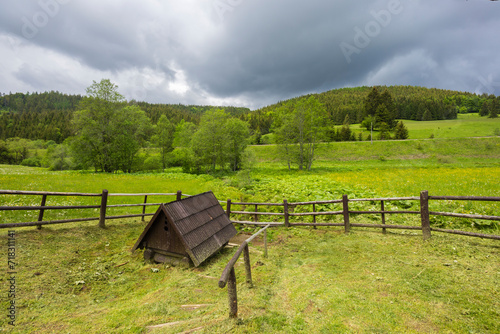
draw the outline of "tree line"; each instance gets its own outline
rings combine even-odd
[[[472,93],[412,86],[378,86],[374,87],[362,87],[337,89],[317,94],[313,94],[284,101],[255,110],[245,115],[243,119],[249,122],[252,131],[262,136],[272,132],[272,128],[274,111],[280,108],[285,104],[292,103],[314,96],[325,108],[329,119],[332,125],[342,126],[345,122],[347,116],[351,123],[362,123],[366,118],[366,100],[375,88],[381,95],[385,93],[384,98],[391,97],[392,101],[388,107],[395,119],[422,121],[456,119],[459,113],[479,113],[484,116],[489,115],[490,109],[499,110],[496,106],[488,109],[491,103],[498,104],[498,97],[486,94],[479,95]]]
[[[0,96],[0,163],[13,163],[31,166],[44,166],[53,169],[93,169],[101,172],[160,170],[174,166],[182,167],[185,172],[206,173],[222,170],[239,170],[245,163],[245,149],[248,144],[276,143],[276,153],[289,168],[311,169],[319,142],[403,139],[410,137],[401,117],[403,110],[398,102],[405,99],[427,105],[421,113],[417,107],[410,112],[424,120],[450,117],[458,112],[478,112],[482,116],[497,117],[500,105],[499,98],[492,95],[456,94],[450,91],[432,90],[404,86],[343,89],[293,99],[251,112],[247,108],[173,105],[128,101],[118,92],[118,87],[106,78],[87,87],[86,96],[70,96],[55,92],[40,94],[10,94]],[[352,105],[359,103],[355,112],[332,113],[332,97],[338,94]],[[365,139],[360,131],[356,136],[351,127],[351,122],[359,123],[371,133]],[[417,93],[432,92],[425,99],[411,99]],[[436,102],[435,96],[441,96],[439,114],[432,107]],[[339,115],[345,115],[340,126],[336,126]],[[51,110],[38,109],[38,105],[44,105]],[[46,102],[36,103],[37,99],[46,99]],[[343,105],[338,105],[336,110],[342,110]],[[22,111],[12,111],[15,106]],[[374,130],[377,138],[371,138]],[[43,149],[46,155],[38,154]]]

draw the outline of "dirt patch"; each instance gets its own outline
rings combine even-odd
[[[246,240],[252,236],[252,234],[248,233],[241,233],[241,232],[229,240],[230,245],[231,244],[235,244],[240,245]],[[251,241],[251,245],[258,246],[263,246],[264,242],[263,235],[259,235]]]

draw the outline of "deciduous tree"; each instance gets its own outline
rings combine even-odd
[[[87,96],[82,101],[80,110],[75,113],[74,122],[76,136],[72,146],[75,157],[78,163],[89,166],[93,166],[96,170],[107,172],[113,172],[120,169],[126,172],[130,172],[136,155],[151,128],[151,123],[143,111],[138,106],[125,106],[123,95],[117,92],[118,87],[107,78],[98,83],[94,81],[92,85],[87,88]]]

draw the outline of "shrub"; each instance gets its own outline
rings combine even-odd
[[[25,158],[27,159],[22,160],[21,164],[22,166],[37,167],[41,167],[41,160],[39,157],[35,156],[36,157]]]
[[[262,136],[261,135],[260,142],[262,144],[274,144],[275,142],[274,134],[270,133]]]
[[[143,169],[143,170],[148,171],[160,171],[163,169],[162,166],[162,162],[161,157],[157,155],[152,155],[154,156],[150,156],[144,160]]]

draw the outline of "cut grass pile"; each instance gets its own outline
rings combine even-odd
[[[236,265],[240,320],[228,320],[227,290],[218,288],[217,281],[225,265],[235,250],[227,248],[197,269],[184,269],[144,263],[140,252],[132,255],[129,251],[145,224],[132,220],[111,222],[106,230],[93,226],[55,226],[38,231],[25,228],[16,231],[18,265],[16,302],[18,307],[16,327],[9,326],[3,316],[0,325],[2,330],[17,333],[35,332],[40,333],[177,333],[200,327],[198,333],[332,333],[417,332],[495,333],[500,322],[500,248],[497,241],[434,234],[430,241],[424,243],[420,233],[400,232],[386,234],[358,229],[348,236],[336,228],[310,228],[274,229],[269,232],[271,240],[268,258],[264,258],[260,238],[250,249],[254,288],[248,288],[245,283],[244,266],[241,260]],[[166,323],[175,324],[153,330],[146,327]],[[1,291],[7,291],[6,280],[2,279]],[[6,302],[2,297],[2,309],[6,310]],[[5,246],[0,255],[5,259]]]

